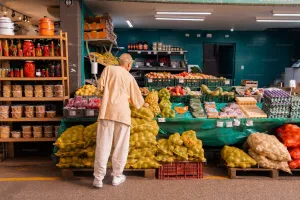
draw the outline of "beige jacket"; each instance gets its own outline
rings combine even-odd
[[[98,88],[103,94],[98,120],[103,119],[115,121],[123,123],[129,125],[131,124],[131,112],[129,106],[129,100],[139,109],[144,104],[144,100],[142,96],[141,92],[134,78],[125,68],[118,66],[109,66],[104,69],[98,82]]]

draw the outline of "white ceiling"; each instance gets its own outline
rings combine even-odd
[[[247,6],[225,5],[213,5],[191,4],[174,4],[152,3],[125,2],[111,1],[85,0],[85,3],[90,10],[95,13],[101,14],[107,11],[112,17],[116,28],[129,28],[124,18],[129,18],[132,22],[135,28],[167,29],[216,30],[228,30],[232,28],[236,30],[264,30],[268,28],[300,28],[300,23],[257,23],[255,20],[256,17],[272,17],[272,10],[289,11],[300,11],[300,7],[290,6]],[[212,11],[212,15],[206,16],[205,22],[193,21],[159,21],[155,20],[154,16],[158,10],[161,11]]]

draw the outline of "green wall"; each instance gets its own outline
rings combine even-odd
[[[236,31],[232,32],[228,31],[199,31],[177,30],[161,30],[139,29],[117,29],[116,31],[118,38],[118,45],[128,48],[126,44],[141,41],[146,41],[150,44],[155,41],[160,41],[167,44],[171,44],[177,46],[182,46],[184,50],[188,51],[187,57],[188,63],[202,66],[203,60],[203,43],[232,43],[236,44],[235,71],[235,83],[239,85],[242,79],[249,79],[258,80],[260,87],[268,86],[284,72],[284,67],[291,67],[291,58],[298,54],[295,58],[300,58],[300,52],[296,50],[296,43],[300,44],[296,31],[285,30],[267,31]],[[212,33],[212,38],[207,38],[204,36],[208,33]],[[230,38],[225,38],[225,34],[229,34]],[[201,38],[197,38],[197,34],[201,34]],[[190,36],[188,37],[184,36],[187,32]],[[244,66],[244,70],[240,70],[242,65]]]

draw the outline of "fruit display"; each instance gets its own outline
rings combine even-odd
[[[177,74],[173,75],[174,78],[181,79],[215,79],[218,77],[213,76],[200,73],[195,73],[184,72]],[[222,77],[221,79],[223,79]]]
[[[154,116],[156,116],[161,113],[161,110],[158,103],[159,100],[158,93],[157,91],[153,91],[151,92],[150,92],[148,96],[145,99],[145,103],[148,103],[149,105],[149,107],[154,114]]]
[[[235,87],[236,91],[239,95],[248,96],[258,95],[262,96],[264,91],[265,90],[261,88],[259,89],[251,87],[246,89],[247,88],[241,87]]]
[[[90,59],[93,60],[94,60],[99,63],[105,66],[119,65],[118,59],[115,57],[109,52],[105,52],[103,55],[97,52],[91,52],[90,55]]]
[[[63,150],[70,151],[74,149],[81,148],[83,148],[85,143],[84,144],[84,139],[83,135],[84,127],[83,125],[79,125],[66,129],[57,140],[55,144],[58,148]]]
[[[84,85],[75,92],[75,95],[80,96],[91,96],[95,95],[96,91],[97,88],[93,85]]]
[[[217,88],[213,91],[211,90],[204,84],[201,85],[201,91],[204,92],[202,93],[213,97],[226,96],[227,96],[233,99],[234,99],[235,94],[233,93],[235,92],[231,92],[223,91],[224,90],[220,87]]]
[[[169,79],[173,78],[173,75],[169,72],[152,72],[148,73],[144,76],[147,77],[149,79],[155,79],[159,78],[162,79],[160,78],[165,79]]]
[[[200,91],[193,91],[188,87],[183,88],[185,89],[187,95],[188,95],[194,98],[198,98],[202,96],[202,92]]]
[[[159,132],[159,128],[153,114],[149,108],[142,107],[142,108],[138,110],[131,105],[131,109],[132,111],[131,116],[130,143],[130,147],[127,162],[125,168],[132,168],[136,169],[145,168],[143,169],[152,168],[157,168],[160,166],[155,159],[155,155],[157,151],[157,146],[156,136]],[[151,119],[150,114],[152,117]]]
[[[221,156],[223,160],[227,163],[227,166],[233,168],[238,167],[245,168],[249,168],[256,165],[258,163],[253,159],[246,153],[242,150],[238,148],[225,145],[222,150],[221,152]]]
[[[276,130],[277,134],[277,135],[283,142],[285,146],[289,148],[289,152],[291,156],[292,160],[293,161],[289,162],[289,165],[291,169],[295,169],[300,168],[300,128],[296,125],[289,124],[285,124],[285,125],[281,127]]]
[[[202,147],[202,141],[197,139],[195,131],[191,130],[183,132],[181,137],[179,133],[175,133],[170,136],[169,135],[169,139],[160,139],[157,146],[159,150],[156,159],[161,162],[187,161],[196,161],[205,162],[206,160],[204,156],[204,151]]]
[[[181,86],[177,86],[175,87],[170,87],[166,88],[169,90],[171,96],[182,96],[186,94],[184,88]]]
[[[243,112],[237,104],[233,103],[231,103],[227,104],[224,108],[222,108],[220,113],[219,114],[219,118],[246,118],[245,114]]]
[[[201,107],[201,103],[200,99],[196,99],[192,98],[193,99],[190,99],[189,105],[191,113],[192,113],[193,117],[198,118],[206,118],[206,116],[204,112],[202,105]]]
[[[169,100],[170,98],[170,93],[167,88],[162,88],[158,93],[159,100],[161,101],[165,99],[165,100]]]
[[[175,115],[175,111],[170,108],[164,108],[161,113],[161,116],[164,118],[175,118],[176,114]]]
[[[161,114],[160,112],[161,117],[166,118],[175,118],[175,112],[172,108],[172,104],[170,100],[170,93],[168,89],[167,88],[163,88],[158,92],[159,102],[159,106],[161,110]]]
[[[97,122],[95,123],[90,125],[86,127],[85,128],[83,132],[84,142],[85,140],[85,146],[90,146],[96,144],[97,128],[98,124]]]

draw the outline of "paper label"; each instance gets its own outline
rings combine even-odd
[[[87,110],[86,112],[86,116],[94,116],[94,110]]]
[[[179,83],[184,83],[184,79],[179,79]]]
[[[153,51],[153,54],[156,55],[157,53],[157,51]]]
[[[154,81],[152,79],[148,79],[148,83],[152,83]]]
[[[240,126],[240,120],[236,119],[234,119],[234,121],[233,125],[236,126]]]
[[[253,120],[247,119],[246,122],[246,126],[253,126]]]
[[[230,80],[225,80],[225,85],[230,85]]]
[[[151,51],[148,51],[148,54],[151,54]]]
[[[158,118],[158,122],[166,122],[166,119],[164,118]]]
[[[217,121],[217,127],[223,127],[224,126],[224,122],[222,121]]]
[[[171,54],[171,51],[168,51],[168,54]]]
[[[76,111],[72,110],[69,111],[69,116],[76,116]]]
[[[226,123],[226,127],[233,127],[233,125],[232,121],[227,121]]]
[[[141,51],[137,51],[138,54],[141,54]]]

